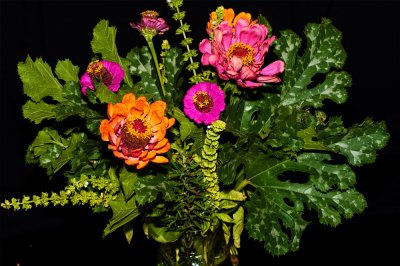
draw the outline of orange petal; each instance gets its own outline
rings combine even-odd
[[[160,149],[161,148],[167,144],[168,143],[168,139],[165,138],[163,139],[156,144],[153,149],[156,150]]]
[[[156,152],[152,150],[152,151],[149,152],[145,155],[147,156],[141,157],[140,156],[140,160],[147,161],[152,160],[157,154]]]
[[[165,153],[169,151],[170,149],[170,144],[171,143],[167,142],[166,145],[157,150],[156,149],[157,154]]]
[[[166,157],[162,156],[157,156],[152,160],[151,160],[152,162],[157,163],[168,163],[169,161]]]
[[[233,9],[231,8],[227,9],[224,9],[224,20],[227,21],[228,21],[228,25],[232,26],[232,20],[234,19],[235,15],[235,13]]]
[[[175,123],[175,118],[172,118],[168,119],[168,125],[165,127],[168,129],[174,125]]]
[[[103,119],[99,128],[101,135],[101,139],[104,141],[109,141],[109,139],[108,128],[109,122],[106,118],[104,121]]]
[[[139,161],[136,167],[137,169],[141,169],[147,165],[149,161]]]
[[[114,105],[113,106],[110,102],[108,105],[108,116],[111,118],[115,116],[122,116],[126,117],[128,114],[129,110],[126,105],[122,103],[118,103]]]
[[[250,13],[240,12],[235,18],[233,22],[233,25],[235,25],[238,19],[243,18],[245,18],[250,24],[251,20],[251,15]]]
[[[140,164],[140,161],[139,160],[135,158],[129,157],[129,158],[125,160],[125,164],[130,165],[136,165]]]

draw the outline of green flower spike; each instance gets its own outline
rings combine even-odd
[[[206,133],[205,140],[202,151],[202,157],[201,166],[206,186],[207,195],[212,203],[213,208],[218,209],[220,197],[220,192],[218,182],[218,177],[216,171],[217,158],[218,154],[217,153],[219,145],[220,132],[224,130],[226,125],[224,121],[218,120],[214,122],[207,128]]]

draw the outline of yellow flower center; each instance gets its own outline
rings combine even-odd
[[[151,10],[148,10],[144,11],[140,13],[142,17],[156,18],[160,15],[155,11]]]
[[[107,86],[111,85],[113,80],[112,76],[104,66],[99,60],[95,60],[90,63],[87,68],[87,72],[93,80],[93,78],[96,78],[97,79]]]
[[[151,139],[152,135],[152,128],[147,121],[141,118],[133,117],[128,117],[126,120],[122,130],[122,137],[124,141],[124,145],[128,148],[132,150],[145,147]]]
[[[203,113],[207,113],[211,111],[213,106],[213,100],[206,92],[200,91],[193,96],[193,102],[197,110]]]
[[[226,54],[230,59],[234,56],[236,56],[241,58],[243,63],[243,66],[248,66],[253,64],[254,62],[254,49],[248,45],[241,42],[232,45],[229,49]]]

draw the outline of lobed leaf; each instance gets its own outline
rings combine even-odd
[[[37,102],[46,97],[50,97],[57,101],[61,102],[63,100],[62,93],[62,86],[56,78],[55,78],[49,65],[40,58],[37,58],[34,62],[28,54],[25,62],[18,62],[18,73],[23,84],[24,93],[34,101]]]
[[[56,73],[58,78],[63,80],[66,82],[72,81],[74,82],[78,82],[79,80],[78,75],[79,71],[79,67],[78,66],[74,66],[70,60],[68,59],[64,59],[66,60],[60,60],[58,61],[55,69],[55,73]]]

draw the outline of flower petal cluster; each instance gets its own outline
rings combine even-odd
[[[163,101],[157,101],[150,104],[143,96],[137,98],[131,92],[123,96],[122,103],[110,104],[109,102],[107,111],[109,119],[104,119],[101,123],[100,127],[101,137],[103,141],[109,141],[108,148],[113,151],[114,155],[118,158],[124,159],[127,165],[136,165],[137,170],[145,167],[149,162],[158,163],[166,163],[169,161],[166,157],[158,155],[168,152],[170,148],[169,140],[165,136],[167,131],[175,122],[174,118],[167,119],[164,115],[167,104]]]
[[[201,61],[203,65],[210,65],[216,68],[218,74],[221,79],[225,80],[234,79],[240,87],[253,88],[262,86],[266,83],[274,83],[282,81],[277,75],[284,71],[284,61],[278,60],[264,67],[264,60],[269,48],[270,44],[275,40],[275,36],[267,38],[268,30],[265,25],[256,23],[254,24],[246,18],[239,18],[232,27],[229,21],[223,21],[212,30],[213,39],[203,39],[199,45],[199,49],[202,54]]]
[[[208,125],[215,121],[219,119],[221,113],[225,108],[224,91],[219,88],[217,84],[209,82],[200,82],[189,89],[184,97],[184,112],[188,117],[192,119],[199,124],[203,123]]]
[[[88,66],[86,72],[82,76],[80,80],[81,89],[82,93],[86,95],[86,89],[89,88],[94,91],[95,87],[95,80],[100,82],[107,86],[107,88],[113,92],[117,92],[119,90],[120,84],[124,77],[124,72],[121,66],[117,63],[105,60],[96,60],[91,62]]]
[[[209,35],[211,34],[213,29],[217,26],[223,21],[227,21],[229,26],[231,26],[235,25],[238,19],[243,18],[249,21],[251,25],[257,23],[257,19],[252,21],[252,17],[250,13],[242,12],[241,12],[235,16],[235,11],[231,8],[225,9],[225,7],[222,11],[222,21],[219,21],[219,17],[216,11],[211,12],[209,21],[207,24],[207,32]]]
[[[148,10],[141,13],[141,21],[137,23],[131,22],[130,25],[133,28],[138,30],[143,36],[151,38],[156,35],[161,35],[168,31],[170,27],[169,26],[163,18],[158,18],[158,13],[154,11],[150,10]]]

